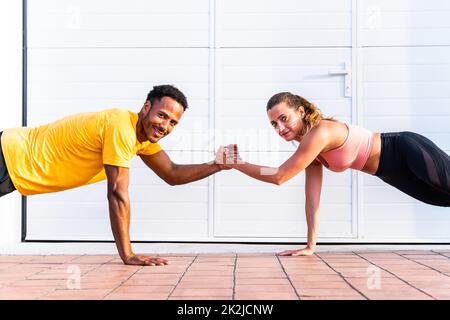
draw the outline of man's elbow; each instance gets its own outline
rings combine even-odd
[[[125,193],[117,189],[109,189],[107,194],[107,198],[109,202],[114,201],[125,203],[127,202],[128,196],[127,198],[127,193]]]
[[[165,182],[171,186],[175,186],[180,184],[176,181],[172,179],[165,179]]]
[[[165,175],[163,178],[164,181],[171,186],[175,186],[178,185],[183,184],[183,183],[180,178],[180,175],[178,169],[178,165],[174,163],[173,164],[171,170],[170,169],[171,172]]]

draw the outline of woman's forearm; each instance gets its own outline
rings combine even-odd
[[[314,250],[316,246],[317,240],[317,236],[319,228],[319,206],[317,205],[312,205],[306,204],[305,208],[307,225],[307,247],[308,247]]]
[[[235,169],[253,178],[264,182],[276,184],[280,184],[280,176],[278,168],[263,166],[256,165],[245,162],[231,166]]]

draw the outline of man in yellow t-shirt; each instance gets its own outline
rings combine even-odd
[[[0,197],[15,190],[26,196],[30,195],[62,191],[107,179],[110,218],[112,230],[120,256],[125,264],[146,265],[168,265],[168,260],[134,254],[131,247],[129,231],[130,217],[130,207],[128,191],[130,162],[134,155],[139,155],[146,165],[165,181],[171,185],[184,184],[204,178],[226,168],[215,162],[202,164],[182,165],[175,164],[161,148],[157,142],[170,133],[180,120],[187,107],[187,100],[183,93],[171,85],[156,86],[150,91],[139,114],[120,109],[111,109],[98,112],[76,114],[45,125],[33,128],[24,127],[9,129],[0,132]]]

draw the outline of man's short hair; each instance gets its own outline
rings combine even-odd
[[[184,94],[178,89],[172,85],[160,85],[158,86],[154,86],[152,90],[148,93],[147,97],[147,101],[149,101],[152,103],[156,100],[160,100],[164,97],[169,97],[173,99],[179,103],[183,107],[184,111],[188,108],[187,100]]]

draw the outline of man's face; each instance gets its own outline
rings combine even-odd
[[[150,101],[146,101],[141,111],[139,116],[142,117],[142,129],[145,136],[150,142],[155,143],[165,136],[168,135],[179,122],[181,117],[184,112],[183,106],[175,100],[169,97],[164,97],[160,100],[155,100],[152,104]]]

